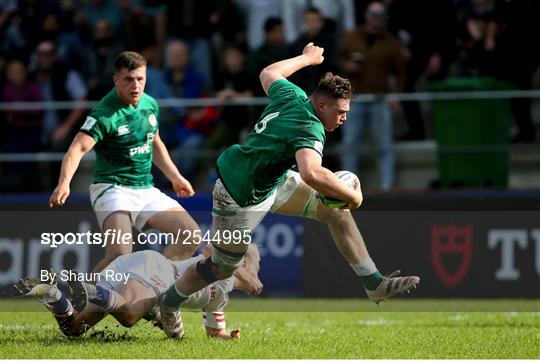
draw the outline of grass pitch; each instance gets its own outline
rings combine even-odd
[[[65,338],[58,329],[52,315],[44,311],[40,312],[36,301],[0,301],[0,358],[127,358],[131,359],[158,358],[180,359],[185,358],[368,358],[523,358],[540,359],[540,301],[483,301],[393,300],[379,308],[363,300],[234,300],[230,303],[234,311],[226,313],[228,328],[241,328],[241,339],[232,341],[210,340],[205,336],[200,313],[182,312],[187,335],[180,343],[166,339],[163,332],[144,321],[129,330],[119,325],[110,316],[80,338]]]

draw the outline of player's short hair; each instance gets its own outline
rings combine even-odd
[[[351,84],[349,80],[333,74],[328,71],[320,81],[316,89],[313,94],[315,97],[324,96],[335,100],[344,99],[349,100],[353,97]]]
[[[119,54],[116,58],[114,62],[114,66],[115,72],[119,72],[121,69],[126,68],[130,71],[134,70],[147,65],[147,61],[143,56],[138,53],[131,51],[126,51]]]

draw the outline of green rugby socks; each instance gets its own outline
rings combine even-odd
[[[164,305],[170,308],[178,309],[183,302],[189,298],[177,289],[176,284],[171,285],[165,293],[164,298]]]
[[[368,258],[356,264],[350,264],[351,267],[359,277],[365,288],[369,290],[373,290],[377,288],[382,281],[384,276],[380,273],[377,269],[372,259]]]

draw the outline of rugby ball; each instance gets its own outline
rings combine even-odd
[[[349,171],[342,170],[342,171],[335,172],[336,176],[347,186],[352,189],[354,189],[355,183],[359,181],[358,177],[353,173]],[[337,199],[330,197],[324,195],[319,193],[319,198],[322,203],[327,207],[332,208],[340,208],[346,206],[347,202]]]

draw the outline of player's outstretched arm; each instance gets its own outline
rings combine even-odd
[[[51,195],[49,201],[49,207],[63,205],[68,197],[70,192],[70,183],[75,172],[76,171],[83,156],[93,148],[96,143],[94,139],[85,133],[79,132],[75,137],[64,157],[62,161],[61,169],[58,184]]]
[[[174,190],[179,197],[191,197],[195,193],[189,181],[182,176],[170,157],[165,145],[161,139],[158,132],[156,134],[153,143],[153,161],[156,165],[171,182]]]
[[[272,64],[263,69],[259,76],[263,88],[266,94],[268,94],[268,90],[271,84],[276,80],[286,78],[302,68],[312,65],[317,65],[322,63],[324,59],[323,54],[324,48],[316,46],[312,43],[308,43],[304,48],[302,54],[298,56],[280,61]]]
[[[322,158],[316,151],[310,148],[304,148],[297,151],[295,157],[302,180],[314,189],[320,193],[330,197],[342,200],[348,203],[347,209],[354,209],[359,207],[364,199],[358,187],[354,190],[347,187],[344,183],[340,181],[334,173],[322,166]]]

